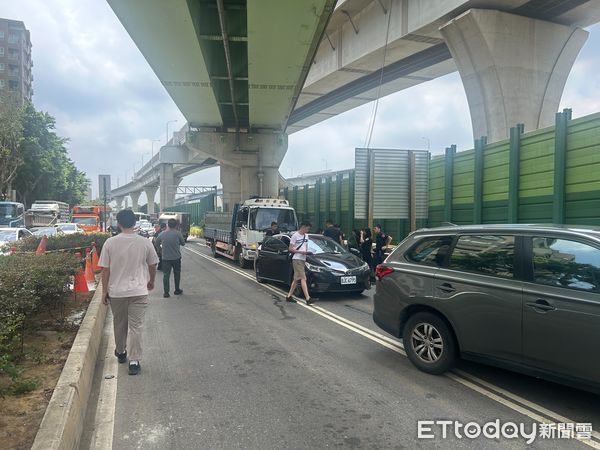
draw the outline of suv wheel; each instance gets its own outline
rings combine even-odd
[[[456,344],[453,336],[447,324],[437,315],[427,312],[419,312],[409,318],[404,327],[403,336],[403,341],[405,350],[409,359],[418,369],[431,374],[441,374],[451,369],[457,359],[456,350]]]

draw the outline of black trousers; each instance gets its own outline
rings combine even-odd
[[[173,269],[175,286],[175,290],[180,290],[181,266],[181,258],[174,260],[162,260],[163,281],[164,293],[169,293],[170,289],[170,279],[171,269]]]

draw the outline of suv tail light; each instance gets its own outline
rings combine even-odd
[[[390,267],[381,264],[376,267],[375,273],[376,271],[376,279],[381,280],[386,276],[394,272],[394,269]]]

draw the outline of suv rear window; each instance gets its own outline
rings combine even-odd
[[[451,269],[461,270],[506,278],[514,278],[515,236],[491,235],[464,235],[459,237],[457,243],[452,252],[449,265]]]
[[[410,261],[423,264],[437,266],[441,266],[449,250],[453,237],[451,236],[437,236],[425,238],[420,241],[407,252],[406,257]]]

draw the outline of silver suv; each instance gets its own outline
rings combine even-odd
[[[402,338],[409,359],[419,369],[432,374],[440,374],[450,369],[459,357],[495,365],[600,393],[600,228],[547,226],[541,225],[480,225],[476,226],[453,226],[419,230],[405,239],[378,269],[373,318],[377,325],[394,336]]]

